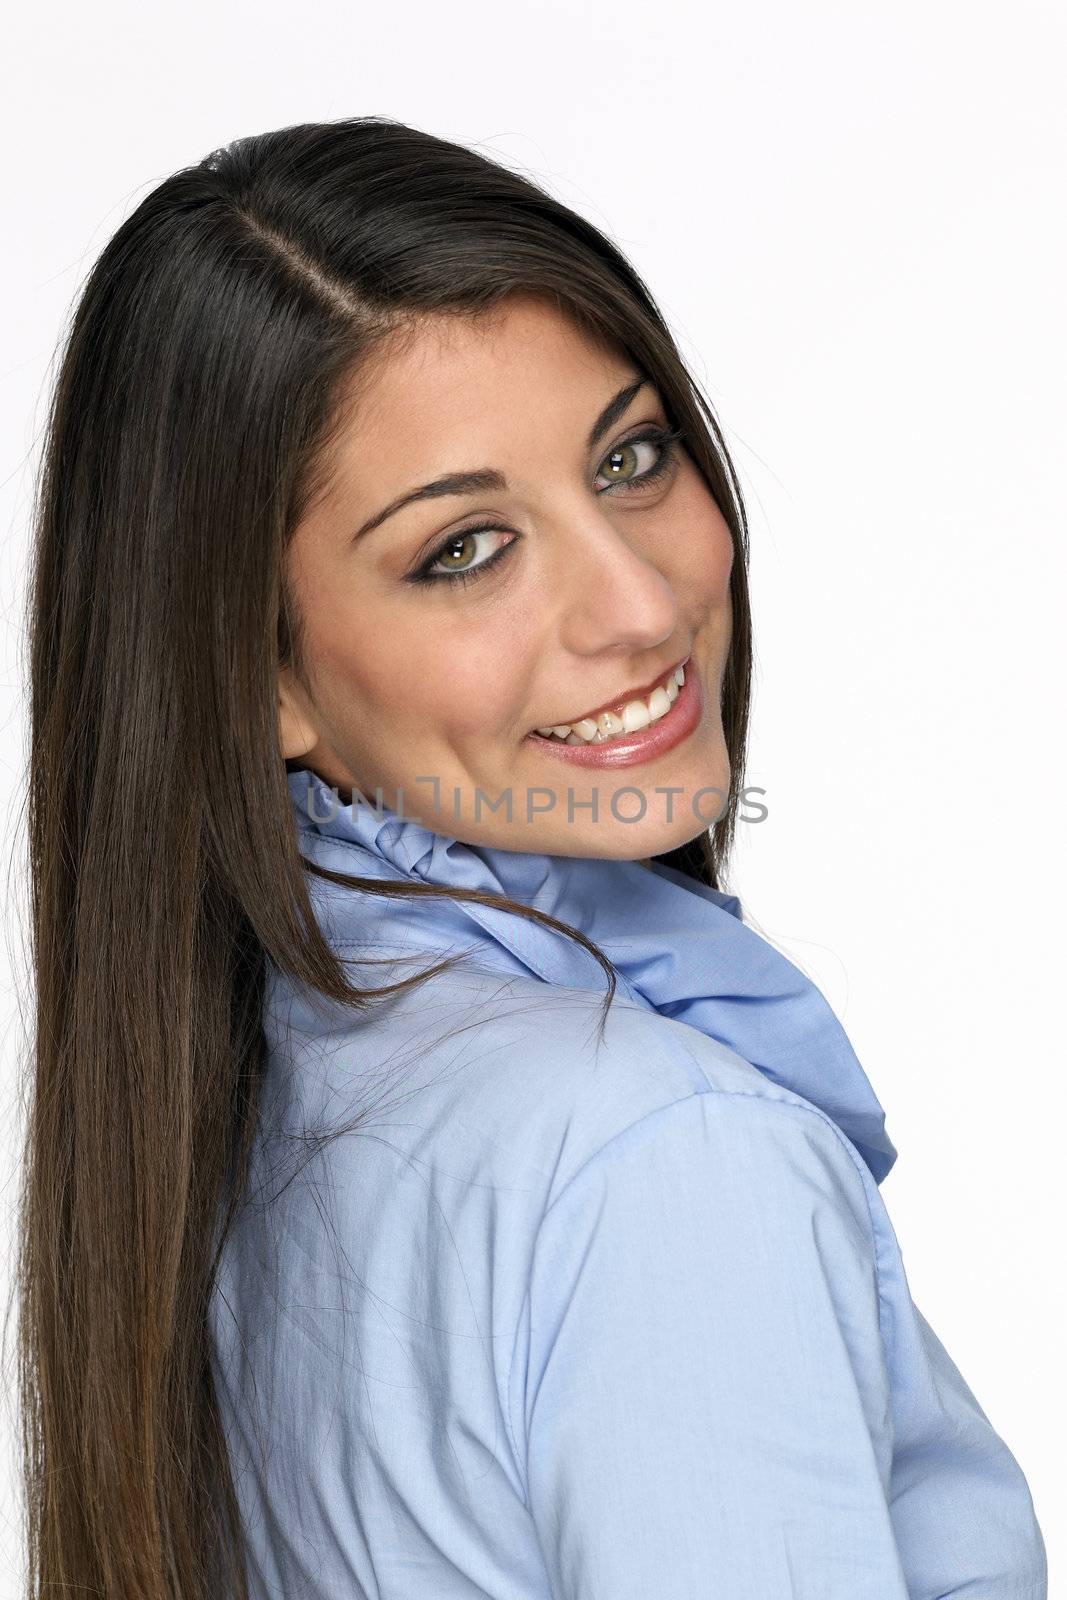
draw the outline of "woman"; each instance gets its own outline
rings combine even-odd
[[[820,991],[745,923],[723,877],[741,801],[750,668],[745,512],[722,437],[641,280],[599,232],[515,173],[404,124],[371,117],[244,138],[166,180],[141,203],[102,252],[77,307],[55,394],[40,494],[33,600],[30,818],[39,1009],[20,1278],[32,1568],[43,1586],[127,1597],[674,1597],[1027,1600],[1045,1595],[1045,1550],[1022,1472],[913,1302],[878,1185],[896,1158],[879,1102]]]

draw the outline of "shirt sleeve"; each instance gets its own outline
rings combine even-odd
[[[513,1383],[513,1420],[524,1443],[528,1501],[556,1600],[808,1600],[909,1600],[886,1495],[892,1467],[892,1417],[873,1224],[858,1154],[817,1109],[742,1092],[700,1093],[648,1114],[602,1147],[566,1184],[544,1213],[533,1254],[520,1375]]]

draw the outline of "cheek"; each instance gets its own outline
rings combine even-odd
[[[534,665],[527,659],[516,629],[506,625],[509,614],[507,606],[489,606],[481,620],[468,616],[465,625],[442,627],[427,636],[433,644],[421,646],[417,694],[417,719],[431,734],[451,742],[460,742],[510,727],[523,708]]]
[[[735,553],[730,528],[716,506],[715,511],[715,526],[709,541],[708,563],[716,592],[723,597],[728,597],[730,589],[730,579]]]
[[[314,697],[331,726],[331,737],[350,735],[354,727],[394,725],[398,715],[416,699],[425,669],[416,638],[406,638],[401,627],[385,625],[386,610],[347,599],[339,590],[324,584],[319,590],[309,639]]]
[[[451,741],[512,724],[521,709],[530,669],[516,643],[515,629],[507,627],[500,611],[480,623],[431,599],[423,610],[417,604],[389,609],[382,605],[373,621],[335,618],[324,635],[320,657],[324,692],[330,697],[333,717],[342,727],[368,715],[392,737],[403,730],[406,737]]]
[[[691,537],[684,542],[684,580],[688,589],[705,605],[711,606],[729,602],[730,579],[734,558],[734,548],[729,526],[701,479],[699,487],[695,486],[690,499],[678,511],[680,523],[691,530]]]

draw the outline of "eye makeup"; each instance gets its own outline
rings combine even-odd
[[[684,430],[653,425],[620,441],[601,458],[601,464],[628,447],[649,443],[656,447],[658,454],[652,465],[634,476],[611,483],[597,492],[614,495],[640,494],[667,476],[677,465],[677,447]],[[512,532],[493,523],[484,521],[450,533],[405,581],[418,584],[453,583],[470,583],[495,567],[522,536],[515,534],[499,549],[475,566],[437,573],[431,569],[453,548],[484,534]]]

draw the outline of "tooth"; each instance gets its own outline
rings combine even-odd
[[[657,720],[669,711],[672,703],[664,688],[658,688],[653,691],[649,701],[650,721]]]
[[[632,732],[649,725],[651,719],[648,706],[645,702],[634,700],[625,705],[622,715],[623,728],[624,732]]]
[[[624,706],[620,716],[610,712],[599,713],[595,718],[590,717],[581,719],[573,725],[563,724],[541,727],[535,730],[543,736],[557,736],[561,741],[571,744],[599,743],[623,733],[629,733],[644,728],[667,713],[685,682],[684,666],[679,666],[670,675],[664,685],[655,689],[647,701],[633,700]]]

